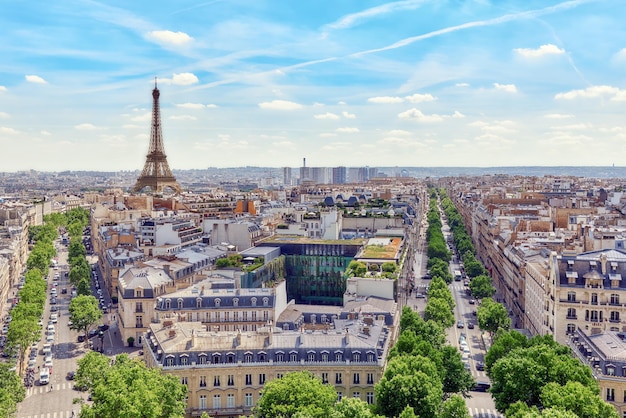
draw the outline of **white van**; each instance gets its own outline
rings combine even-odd
[[[55,326],[53,324],[49,324],[47,327],[48,334],[54,334],[55,332]]]
[[[49,382],[50,376],[49,369],[45,367],[41,369],[40,374],[39,381],[40,385],[47,385]]]
[[[47,343],[43,345],[43,354],[46,355],[50,353],[51,353],[51,344]]]

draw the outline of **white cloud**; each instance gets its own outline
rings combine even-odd
[[[318,114],[314,115],[314,118],[317,119],[337,120],[339,119],[339,116],[333,113],[328,112],[323,114]]]
[[[346,105],[346,102],[344,101],[340,101],[336,103],[339,105]]]
[[[455,110],[451,117],[454,118],[465,118],[466,116],[460,112]]]
[[[564,54],[565,50],[557,47],[556,45],[550,44],[545,44],[536,49],[528,48],[520,48],[514,49],[515,52],[523,57],[532,58],[540,57],[546,55],[557,55]]]
[[[170,116],[169,119],[172,120],[196,120],[198,119],[194,116],[188,115],[177,115],[173,116]]]
[[[399,114],[398,113],[398,118],[403,119],[409,119],[416,120],[420,122],[440,122],[444,120],[443,116],[437,114],[427,115],[423,114],[419,109],[413,108]]]
[[[461,83],[456,83],[455,86],[458,87],[468,87],[470,86],[469,83],[464,83],[465,82]]]
[[[580,123],[577,124],[563,125],[550,127],[552,128],[549,129],[556,130],[582,130],[594,128],[592,124]]]
[[[158,81],[165,84],[180,85],[185,86],[198,83],[199,79],[192,73],[180,73],[178,74],[174,73],[171,79],[166,78],[160,79]]]
[[[82,124],[76,125],[73,127],[77,130],[89,131],[90,130],[95,130],[100,129],[94,125],[90,123],[84,123]]]
[[[40,133],[41,135],[46,136],[51,136],[52,134],[50,132],[43,130]]]
[[[280,110],[295,110],[300,109],[304,106],[295,102],[283,100],[272,100],[274,101],[258,103],[258,105],[261,109]]]
[[[138,122],[142,122],[151,121],[152,114],[149,112],[148,112],[141,115],[138,115],[131,118],[131,121]]]
[[[513,84],[505,84],[495,83],[493,84],[496,89],[499,90],[511,93],[516,93],[517,91],[517,89],[515,85]]]
[[[555,95],[555,99],[562,99],[571,100],[577,98],[595,98],[607,96],[616,96],[620,95],[620,89],[616,87],[605,85],[599,85],[597,86],[591,86],[584,89],[574,90],[567,92],[563,93],[559,93]]]
[[[343,117],[347,119],[355,119],[356,117],[356,115],[348,112],[347,111],[343,111],[342,114]]]
[[[405,100],[404,99],[400,97],[382,96],[378,96],[380,97],[376,97],[368,98],[368,102],[372,103],[385,104],[397,103],[401,103]]]
[[[0,133],[9,134],[17,134],[20,132],[12,128],[6,127],[0,127]]]
[[[407,136],[411,135],[411,132],[404,130],[390,130],[387,134],[387,135],[392,136]]]
[[[359,131],[359,129],[355,127],[344,127],[336,129],[336,132],[341,133],[358,133]]]
[[[200,103],[184,103],[180,104],[176,104],[177,107],[189,109],[201,109],[205,107],[205,105]]]
[[[10,117],[10,115],[8,113],[4,112],[0,112],[0,118],[5,119],[11,118]]]
[[[35,75],[26,75],[25,77],[26,81],[33,83],[40,84],[47,84],[47,81],[42,78],[42,77]]]
[[[4,92],[8,90],[7,89],[5,86],[0,85],[0,92]]]
[[[613,101],[620,101],[618,102],[626,101],[626,90],[621,90],[617,92],[613,98],[610,99]]]
[[[406,146],[412,145],[411,144],[411,143],[407,138],[390,136],[382,139],[377,142],[384,145]]]
[[[147,33],[146,36],[147,39],[160,44],[167,45],[175,46],[179,46],[187,44],[194,39],[184,32],[175,32],[167,30],[161,30],[159,31],[152,31]]]
[[[436,100],[436,98],[430,94],[422,94],[416,93],[408,97],[407,95],[405,98],[406,100],[412,103],[416,103],[427,102]]]
[[[337,137],[337,134],[333,133],[321,133],[319,136],[323,138]]]
[[[552,114],[548,114],[544,115],[545,118],[552,119],[565,119],[574,117],[574,116],[570,114],[566,114],[550,113]]]

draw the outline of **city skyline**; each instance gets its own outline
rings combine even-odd
[[[625,108],[626,30],[621,21],[626,4],[617,0],[526,1],[434,0],[311,2],[246,1],[166,2],[105,2],[60,0],[56,2],[6,4],[0,19],[4,63],[0,68],[0,145],[3,157],[0,172],[34,169],[44,171],[81,170],[141,170],[149,146],[151,94],[156,76],[161,94],[161,116],[165,151],[172,169],[245,166],[298,167],[306,156],[308,166],[326,167],[339,166],[489,167],[494,166],[626,166],[617,156],[626,152],[626,126],[622,120]]]

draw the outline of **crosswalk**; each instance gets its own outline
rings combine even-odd
[[[41,414],[27,415],[21,416],[21,418],[69,418],[78,417],[80,409],[77,407],[76,411],[70,410],[65,411],[49,412]]]
[[[473,418],[504,418],[504,415],[503,415],[498,412],[494,410],[482,408],[468,408],[469,415]]]
[[[73,382],[63,382],[61,383],[52,383],[48,385],[42,386],[35,386],[27,388],[26,395],[27,397],[35,394],[39,394],[52,391],[52,392],[60,390],[66,390],[68,389],[73,390]],[[79,393],[81,392],[76,392]]]

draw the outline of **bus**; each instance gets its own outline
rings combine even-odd
[[[454,280],[457,281],[461,281],[462,279],[462,275],[460,270],[454,270]]]

